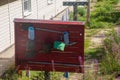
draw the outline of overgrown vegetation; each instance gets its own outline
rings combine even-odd
[[[78,11],[77,9],[78,13],[77,17],[78,15],[78,21],[85,21],[86,19],[86,11],[85,7],[78,7]],[[73,12],[71,12],[70,15],[70,20],[74,21],[73,20]]]
[[[86,74],[85,76],[85,80],[114,80],[116,76],[120,74],[120,30],[119,30],[116,32],[113,28],[113,30],[109,32],[110,33],[106,35],[107,37],[104,41],[104,46],[91,49],[87,49],[89,48],[90,45],[91,47],[90,37],[96,34],[99,30],[94,28],[110,28],[115,24],[120,24],[120,11],[116,11],[115,9],[115,5],[120,1],[118,0],[98,0],[97,4],[95,6],[95,10],[91,12],[91,20],[89,28],[93,28],[94,29],[87,30],[86,33],[85,46],[85,55],[90,55],[89,59],[97,59],[99,62],[100,64],[98,73],[99,72],[100,72],[95,79],[94,73],[88,72],[87,76]],[[13,67],[12,67],[3,74],[2,79],[5,80],[18,80],[16,79],[25,80],[43,80],[44,78],[44,72],[38,71],[31,71],[31,77],[29,78],[25,76],[25,71],[22,72],[22,77],[18,75],[16,71],[15,71]],[[85,21],[86,19],[86,8],[84,7],[79,7],[78,10],[78,20],[81,21]],[[52,72],[51,75],[52,80],[60,80],[61,76],[64,74],[56,72]],[[73,13],[71,13],[70,16],[70,20],[73,20]],[[104,75],[104,79],[100,79],[101,75],[103,77]]]
[[[16,71],[14,67],[10,67],[11,68],[6,71],[6,72],[5,71],[1,78],[2,78],[2,80],[44,80],[44,71],[30,71],[30,74],[29,77],[28,76],[26,76],[26,71],[23,70],[21,74],[18,74],[18,72]],[[62,75],[63,76],[63,73],[60,72],[52,72],[50,73],[51,75],[50,76],[51,76],[51,80],[60,80]],[[1,79],[0,80],[1,80]]]
[[[120,75],[120,53],[119,55],[120,51],[120,30],[117,31],[113,29],[111,32],[110,30],[108,35],[107,33],[107,38],[105,40],[103,44],[105,45],[98,48],[94,48],[86,51],[86,55],[90,55],[92,57],[89,57],[95,59],[99,60],[100,65],[99,68],[100,75],[97,75],[97,79],[95,79],[94,75],[91,75],[91,73],[86,75],[87,80],[92,79],[99,80],[99,79],[102,80],[115,80],[115,77],[119,75]],[[119,25],[120,23],[120,11],[117,11],[115,8],[115,4],[116,6],[119,1],[120,0],[99,0],[95,6],[95,11],[94,9],[91,13],[91,20],[89,28],[94,28],[92,29],[99,28],[109,28],[109,29],[113,27],[113,25]],[[101,75],[103,77],[100,79]],[[101,54],[100,56],[98,55]]]
[[[94,72],[93,70],[96,70],[94,69],[93,68],[92,73],[91,70],[86,73],[85,76],[85,80],[92,80],[90,79],[97,80],[117,80],[115,79],[119,74],[120,76],[120,53],[119,55],[120,51],[120,28],[118,28],[117,31],[114,29],[111,30],[106,34],[106,38],[103,43],[104,45],[100,47],[96,48],[89,49],[85,51],[85,55],[89,57],[85,59],[88,59],[86,60],[96,59],[98,60],[100,65],[99,65],[97,73]],[[94,74],[96,74],[96,77],[95,76]]]
[[[118,33],[114,30],[112,30],[109,34],[107,38],[105,39],[104,43],[104,47],[106,54],[104,54],[101,64],[101,72],[104,74],[111,74],[116,73],[116,75],[120,74],[120,53],[119,55],[120,51],[120,38],[119,33]]]
[[[95,10],[91,12],[91,18],[90,16],[91,20],[89,28],[108,28],[112,27],[112,25],[116,24],[120,24],[119,21],[120,23],[119,19],[120,21],[120,11],[115,10],[115,5],[120,1],[118,0],[98,0],[98,1],[94,8],[95,8]]]

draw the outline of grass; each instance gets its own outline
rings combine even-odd
[[[85,36],[87,37],[91,37],[99,32],[101,29],[86,29],[85,32]]]
[[[43,80],[44,78],[44,71],[30,71],[30,77],[27,77],[26,75],[26,71],[24,70],[22,71],[22,75],[18,75],[17,72],[16,72],[14,67],[12,67],[4,73],[1,78],[3,79],[0,79],[1,80]],[[61,72],[50,72],[51,76],[50,74],[51,78],[51,80],[60,80],[63,75],[63,73]]]
[[[40,80],[40,78],[43,79],[44,78],[43,73],[42,71],[30,71],[30,78],[26,77],[26,72],[24,71],[22,71],[22,77],[19,79],[24,80],[31,80],[39,78]],[[41,74],[42,74],[42,75],[41,76]]]
[[[43,80],[44,78],[44,71],[30,71],[31,76],[29,77],[31,78],[29,78],[25,76],[26,74],[26,72],[24,71],[22,72],[23,76],[22,75],[21,80]],[[60,79],[63,74],[62,72],[50,72],[51,80],[60,80]]]
[[[85,41],[85,51],[88,49],[91,44],[91,42],[89,38],[86,38]]]
[[[95,48],[91,49],[87,49],[85,52],[85,56],[90,56],[86,59],[94,59],[101,60],[101,58],[104,54],[104,52],[103,48]]]
[[[92,47],[91,41],[91,37],[98,33],[100,30],[101,29],[86,29],[85,32],[85,55],[87,53],[88,55],[89,49],[88,49],[91,45]]]

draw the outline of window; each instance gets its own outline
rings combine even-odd
[[[23,0],[23,6],[24,16],[26,16],[30,14],[31,14],[31,0]]]
[[[53,4],[53,0],[47,0],[48,5]]]

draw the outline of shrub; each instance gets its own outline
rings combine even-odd
[[[119,20],[120,16],[119,14],[120,14],[119,12],[115,12],[113,5],[114,7],[115,3],[114,5],[115,1],[117,4],[119,0],[98,0],[101,1],[97,3],[95,7],[95,9],[92,13],[91,11],[91,17],[90,28],[98,28],[111,27],[111,23],[113,24],[117,23],[115,24],[119,24]]]
[[[3,80],[17,80],[18,79],[18,75],[14,67],[13,66],[11,67],[6,71],[5,71],[1,77]]]
[[[120,25],[120,17],[116,22],[117,25]]]
[[[90,23],[90,27],[91,29],[94,28],[109,28],[107,27],[111,28],[112,27],[112,23],[103,22],[96,19],[92,19]]]
[[[119,71],[120,64],[119,66],[118,60],[117,62],[116,60],[113,56],[112,54],[106,54],[103,58],[103,59],[101,63],[101,67],[99,68],[101,68],[101,72],[104,74],[113,74],[114,73],[119,74],[120,69]]]
[[[85,8],[82,7],[78,7],[78,16],[77,14],[78,18],[78,21],[85,21],[86,20],[85,13],[86,13]],[[73,12],[71,12],[69,16],[70,20],[73,20]]]
[[[73,12],[71,12],[69,16],[70,20],[73,20]]]
[[[116,4],[120,1],[118,0],[106,0],[108,1],[112,4]]]
[[[78,7],[78,14],[81,16],[85,16],[86,11],[85,10],[83,7]]]

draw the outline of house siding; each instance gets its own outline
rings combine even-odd
[[[67,7],[63,7],[62,5],[62,1],[65,1],[63,0],[53,0],[55,1],[51,4],[49,4],[48,5],[47,0],[31,0],[31,9],[32,11],[30,15],[26,16],[24,16],[23,10],[23,6],[22,2],[23,4],[22,0],[0,0],[0,52],[1,52],[13,44],[14,44],[14,18],[18,18],[33,19],[50,19],[66,8]]]
[[[10,35],[10,44],[11,46],[14,42],[14,22],[13,24],[14,18],[22,18],[22,5],[20,4],[22,4],[21,0],[18,0],[10,3],[9,4],[9,14],[10,20],[10,24],[9,29],[10,27],[10,33],[9,31]]]
[[[48,19],[55,15],[55,7],[54,9],[55,3],[53,1],[53,4],[47,4],[47,0],[38,0],[38,5],[39,3],[38,8],[38,18],[43,19]]]
[[[8,40],[10,40],[9,27],[9,21],[8,8],[8,4],[5,3],[8,3],[7,0],[2,0],[4,1],[0,2],[0,51],[4,50],[5,49],[10,45],[10,41]],[[3,6],[1,5],[6,4]]]

